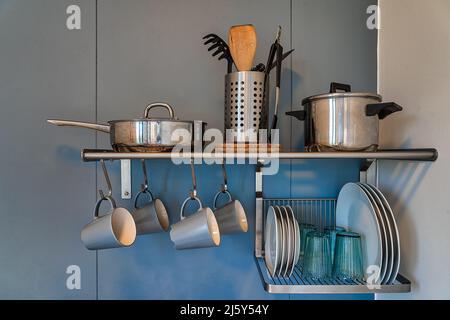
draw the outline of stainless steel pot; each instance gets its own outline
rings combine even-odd
[[[350,85],[336,83],[332,83],[330,89],[330,93],[312,96],[304,99],[302,103],[304,110],[299,111],[287,112],[286,114],[305,122],[305,148],[309,151],[331,151],[335,150],[340,151],[373,151],[378,148],[379,132],[379,120],[385,118],[389,115],[395,112],[401,111],[402,107],[392,102],[385,103],[381,103],[382,99],[381,95],[370,93],[352,93]],[[345,92],[337,92],[342,89]]]
[[[184,141],[177,135],[173,135],[174,131],[182,128],[188,135],[184,143],[191,145],[197,141],[201,142],[206,123],[199,121],[183,121],[175,118],[173,109],[169,104],[157,102],[147,106],[144,113],[144,118],[131,120],[117,120],[109,121],[108,125],[84,122],[66,120],[50,119],[47,121],[58,126],[71,126],[91,129],[107,133],[110,133],[110,141],[114,150],[120,152],[162,152],[169,151],[176,145]],[[151,110],[158,107],[165,108],[169,114],[169,118],[150,118],[149,114]]]

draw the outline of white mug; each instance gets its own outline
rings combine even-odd
[[[180,221],[171,227],[170,236],[171,239],[174,243],[176,249],[189,249],[211,247],[217,247],[220,243],[220,231],[215,217],[211,209],[207,207],[203,208],[200,199],[196,197],[193,198],[189,197],[182,204],[180,215]],[[184,210],[187,204],[190,200],[197,201],[199,208],[197,212],[187,217],[184,216]]]
[[[130,246],[133,244],[136,238],[136,226],[133,217],[127,209],[123,208],[117,208],[114,199],[111,197],[102,197],[96,204],[94,211],[94,220],[84,227],[81,232],[81,240],[88,250],[95,250]],[[100,217],[99,214],[100,205],[105,200],[111,204],[111,211],[107,214]]]
[[[135,210],[132,215],[136,224],[137,235],[154,233],[158,232],[167,231],[169,227],[169,218],[166,209],[164,205],[160,199],[154,199],[153,195],[148,189],[144,189],[137,194],[135,200],[134,206]],[[149,203],[144,206],[140,208],[137,207],[137,202],[140,195],[145,194],[149,195],[150,199]]]
[[[213,207],[214,211],[219,227],[221,234],[229,234],[248,231],[248,224],[245,211],[241,203],[237,200],[233,200],[231,194],[226,190],[217,193],[214,198],[214,202]],[[228,200],[226,204],[218,208],[216,207],[218,198],[221,194],[225,194],[228,196]]]

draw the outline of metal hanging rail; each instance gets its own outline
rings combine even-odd
[[[397,160],[424,161],[435,161],[438,156],[438,150],[431,148],[425,149],[384,150],[373,152],[301,152],[257,153],[188,153],[172,154],[171,152],[163,153],[146,153],[124,152],[116,152],[109,150],[83,149],[81,156],[84,161],[113,160],[152,159],[172,159],[170,158],[183,159],[197,158],[202,159],[215,159],[232,158],[268,160],[273,159],[288,159],[292,160],[297,159],[374,159]]]

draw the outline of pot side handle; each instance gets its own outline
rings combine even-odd
[[[380,120],[384,119],[388,116],[393,113],[398,112],[403,110],[403,108],[397,104],[393,102],[388,102],[384,103],[368,104],[366,107],[366,115],[369,116],[373,116],[377,115]]]
[[[99,131],[107,133],[110,133],[110,127],[109,125],[105,125],[93,123],[77,121],[66,120],[54,119],[48,119],[47,122],[58,126],[67,126],[85,128]]]
[[[300,110],[298,111],[294,111],[286,112],[285,114],[289,116],[292,116],[296,118],[301,121],[305,121],[306,119],[306,111],[304,110]]]

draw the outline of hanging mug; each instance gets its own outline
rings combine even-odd
[[[136,226],[133,217],[127,209],[123,208],[117,208],[114,199],[109,196],[101,198],[96,204],[93,216],[94,220],[84,227],[81,232],[81,240],[88,250],[96,250],[112,248],[125,247],[132,245],[134,243],[136,236]],[[103,201],[108,201],[111,206],[110,212],[102,216],[99,216],[99,212],[100,206]]]
[[[165,207],[161,200],[157,198],[155,200],[150,190],[144,189],[137,194],[135,200],[134,206],[135,210],[132,215],[136,224],[137,235],[154,233],[167,231],[169,227],[169,218]],[[139,209],[137,205],[139,196],[145,194],[149,196],[149,202],[144,206]]]
[[[207,207],[203,207],[199,197],[189,197],[183,202],[180,213],[180,221],[171,227],[170,236],[171,239],[174,243],[176,249],[189,249],[211,247],[217,247],[220,243],[220,231],[215,217],[211,209]],[[184,211],[186,206],[189,201],[196,201],[200,208],[193,214],[185,218]]]
[[[229,234],[248,231],[248,224],[245,211],[241,203],[237,200],[233,200],[231,195],[229,191],[225,190],[219,192],[215,195],[214,200],[213,209],[221,234]],[[221,207],[217,208],[217,200],[221,194],[227,195],[228,199],[227,203]]]

